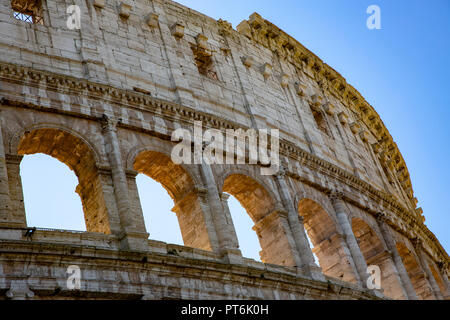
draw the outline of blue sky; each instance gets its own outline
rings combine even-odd
[[[299,41],[342,75],[356,88],[377,111],[402,152],[410,173],[415,193],[426,218],[426,224],[437,237],[448,252],[450,248],[450,196],[449,188],[450,172],[448,165],[450,154],[450,130],[448,126],[450,114],[450,2],[446,0],[412,1],[307,1],[229,0],[225,1],[197,0],[183,1],[179,2],[216,19],[222,18],[232,23],[233,27],[256,11]],[[46,156],[34,155],[25,158],[21,167],[24,181],[25,201],[29,225],[84,230],[84,224],[80,201],[75,193],[76,177],[64,166]],[[175,214],[169,211],[173,205],[160,186],[144,176],[137,178],[147,224],[153,238],[174,243],[182,243]],[[244,255],[258,259],[259,248],[254,233],[250,231],[252,223],[235,200],[230,200],[230,206]],[[368,30],[366,26],[367,7],[374,4],[381,8],[381,30]],[[50,196],[54,192],[58,192],[58,198]]]

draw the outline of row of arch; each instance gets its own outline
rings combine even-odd
[[[52,156],[68,166],[76,174],[79,184],[76,190],[82,202],[87,231],[109,234],[121,232],[121,219],[113,200],[114,185],[107,159],[89,140],[73,130],[48,125],[34,127],[12,137],[9,143],[9,153],[23,155],[42,153]],[[217,239],[210,226],[210,217],[205,212],[211,210],[202,174],[197,167],[173,164],[170,157],[171,144],[155,139],[144,148],[131,147],[124,164],[127,169],[127,183],[130,200],[131,224],[136,230],[146,232],[135,180],[136,174],[141,173],[160,183],[173,200],[184,244],[199,249],[215,251]],[[217,191],[222,200],[221,194],[230,194],[236,198],[251,218],[261,246],[261,258],[262,262],[291,266],[296,265],[292,243],[286,222],[279,213],[282,209],[277,193],[276,183],[270,179],[261,179],[251,168],[226,166],[217,169],[215,175]],[[328,276],[348,282],[358,283],[358,279],[343,232],[329,203],[310,193],[294,200],[298,215],[302,220],[323,273]],[[393,260],[382,234],[377,226],[361,217],[350,217],[353,232],[367,265],[379,265],[382,276],[382,287],[386,296],[397,299],[408,298],[398,275],[399,271]],[[396,240],[395,245],[418,298],[423,299],[437,298],[424,270],[423,261],[407,241]],[[448,283],[434,262],[427,257],[425,261],[443,297],[448,293]],[[14,170],[9,166],[10,190],[20,188],[20,177],[13,177]],[[20,212],[20,195],[11,191],[11,202],[14,213]],[[233,239],[234,227],[228,215],[226,230]],[[25,213],[23,208],[23,217],[17,217],[25,223]],[[226,199],[220,202],[226,210]],[[124,136],[124,143],[133,140]],[[237,250],[239,244],[233,243]]]

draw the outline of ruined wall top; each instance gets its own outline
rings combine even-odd
[[[79,79],[97,84],[105,95],[108,91],[102,85],[136,93],[143,99],[167,101],[226,120],[243,128],[279,128],[282,139],[325,163],[330,163],[333,169],[351,177],[355,184],[366,183],[405,212],[406,217],[425,229],[429,237],[435,237],[423,226],[424,218],[414,195],[407,166],[396,144],[374,108],[341,75],[289,35],[256,13],[233,29],[229,22],[213,19],[170,0],[92,0],[88,1],[50,0],[45,1],[17,0],[0,2],[0,59],[2,76],[7,76],[10,64],[73,80]],[[39,23],[29,23],[13,18],[13,12],[23,4],[39,16]],[[79,26],[69,19],[68,7],[75,4],[80,8]],[[40,7],[30,6],[30,2],[39,3]]]

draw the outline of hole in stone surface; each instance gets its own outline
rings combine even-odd
[[[196,46],[191,46],[192,51],[194,55],[195,62],[197,66],[199,73],[213,80],[219,80],[217,74],[214,69],[214,65],[211,53],[204,49],[200,48]]]
[[[42,8],[42,0],[11,0],[11,6],[13,10],[13,15],[15,19],[30,23],[39,24],[43,25]]]
[[[329,136],[329,134],[325,118],[323,114],[319,111],[314,110],[312,111],[313,113],[314,119],[319,129],[320,130],[324,133]]]

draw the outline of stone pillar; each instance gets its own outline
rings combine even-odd
[[[0,225],[6,225],[10,219],[11,208],[10,205],[10,195],[7,168],[5,150],[3,138],[2,127],[2,122],[0,117]]]
[[[417,238],[412,241],[412,242],[421,266],[426,275],[426,277],[434,295],[436,300],[444,300],[443,296],[437,283],[435,278],[430,269],[423,249],[422,240],[421,240]]]
[[[214,224],[211,214],[208,197],[208,190],[204,188],[200,188],[193,188],[185,194],[175,199],[172,211],[176,213],[178,220],[183,240],[185,246],[197,248],[203,250],[218,252],[220,252],[220,249]]]
[[[349,248],[344,235],[338,232],[330,238],[323,241],[318,246],[318,255],[325,241],[326,246],[338,246],[333,249],[338,253],[339,263],[341,266],[343,274],[344,274],[343,279],[344,281],[356,283],[360,283],[361,280],[353,259]],[[332,261],[329,257],[333,255],[332,249],[328,249],[325,255],[325,263],[331,264],[336,261]],[[328,268],[332,267],[332,265],[325,265],[321,268]]]
[[[404,265],[401,257],[398,251],[388,226],[386,223],[386,214],[380,212],[377,216],[377,221],[382,235],[388,249],[391,253],[394,264],[396,268],[396,271],[399,277],[400,282],[409,300],[418,300],[418,298],[410,278]]]
[[[258,221],[253,228],[257,233],[262,249],[260,254],[262,262],[287,266],[297,266],[301,265],[301,260],[297,250],[296,246],[288,221],[288,212],[281,210],[275,210]]]
[[[121,231],[118,236],[124,249],[131,250],[145,251],[147,248],[147,243],[148,235],[144,232],[139,232],[134,225],[133,220],[129,196],[126,174],[123,166],[119,142],[117,134],[117,122],[111,118],[104,115],[101,122],[102,126],[102,132],[104,136],[105,145],[105,149],[108,156],[111,168],[111,174],[114,187],[114,193],[121,227]]]
[[[233,225],[227,222],[226,215],[224,211],[223,202],[221,201],[213,173],[211,167],[202,160],[202,164],[199,166],[202,174],[203,180],[207,189],[207,194],[209,202],[209,207],[214,228],[215,229],[219,246],[219,253],[225,257],[230,263],[242,263],[242,255],[238,247],[238,240]]]
[[[361,283],[360,283],[365,289],[367,286],[367,281],[368,277],[367,268],[367,264],[358,244],[353,232],[352,227],[347,214],[345,208],[342,198],[343,194],[339,192],[332,192],[329,196],[336,214],[338,222],[342,230],[348,247],[352,257],[359,276]]]
[[[99,183],[100,182],[104,200],[104,205],[106,209],[108,217],[109,225],[109,230],[111,234],[120,235],[122,229],[118,212],[115,197],[114,187],[112,179],[111,169],[109,168],[98,168]]]
[[[141,232],[146,233],[145,223],[141,204],[138,190],[136,182],[136,177],[138,172],[134,170],[127,170],[126,175],[128,187],[129,194],[130,204],[133,220],[133,224],[137,231]]]
[[[439,272],[444,284],[446,291],[444,294],[444,299],[446,300],[450,300],[450,283],[447,271],[446,272],[445,264],[441,262],[439,263],[438,264],[438,272]]]
[[[295,209],[294,203],[290,194],[285,175],[285,170],[281,169],[276,176],[276,180],[282,202],[288,213],[288,221],[298,252],[301,264],[299,266],[303,273],[317,280],[326,280],[320,268],[315,263],[313,254],[309,245],[302,218]]]
[[[232,219],[228,204],[228,202],[230,195],[229,195],[225,193],[221,193],[219,194],[223,209],[223,213],[227,224],[228,230],[228,231],[231,235],[232,247],[235,248],[239,248],[239,244],[237,236]]]
[[[10,216],[8,224],[14,227],[27,227],[23,191],[20,173],[20,166],[23,156],[21,155],[11,155],[7,154],[6,157],[6,165],[7,169],[9,186],[10,198],[10,210],[11,208]]]

